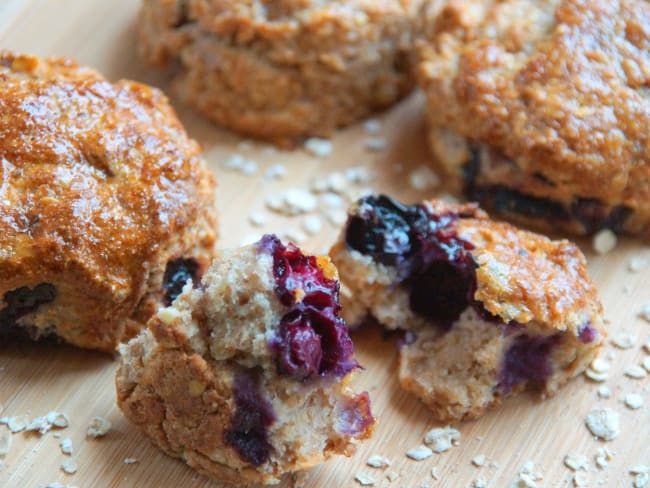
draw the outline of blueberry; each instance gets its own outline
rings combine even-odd
[[[53,302],[57,296],[57,290],[54,285],[47,283],[41,283],[32,288],[24,286],[8,292],[4,295],[3,299],[5,306],[0,312],[0,334],[5,335],[14,335],[23,336],[26,334],[35,339],[37,336],[36,331],[32,331],[31,328],[23,328],[18,325],[17,321],[25,315],[35,312],[40,306]]]
[[[164,273],[162,289],[164,293],[163,298],[163,302],[165,306],[169,306],[181,293],[184,286],[191,278],[196,286],[198,280],[199,266],[198,262],[193,258],[178,258],[167,263]]]
[[[543,386],[548,378],[552,373],[552,365],[550,359],[550,353],[559,340],[558,334],[552,336],[536,337],[530,337],[526,335],[517,336],[507,351],[500,367],[497,389],[503,394],[510,392],[514,386],[525,382],[538,387]]]

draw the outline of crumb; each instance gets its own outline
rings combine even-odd
[[[567,454],[564,459],[564,464],[573,471],[583,470],[587,471],[589,467],[589,464],[586,456],[582,455],[572,454]]]
[[[236,153],[232,153],[228,158],[222,162],[222,168],[230,170],[235,171],[248,176],[253,174],[257,171],[258,164],[256,161],[246,158],[240,154]]]
[[[624,399],[625,405],[629,408],[634,410],[637,409],[641,408],[643,405],[643,399],[640,395],[633,393],[631,393],[626,395]]]
[[[104,418],[99,416],[97,416],[92,418],[88,426],[87,432],[87,436],[94,438],[102,437],[106,435],[110,430],[112,426],[111,422]]]
[[[320,218],[312,215],[305,218],[302,223],[302,228],[308,235],[312,236],[317,234],[321,231],[322,227],[322,223]]]
[[[424,443],[428,445],[433,444],[432,450],[437,453],[441,453],[450,449],[454,445],[459,445],[461,436],[459,431],[448,426],[446,427],[433,429],[425,434],[424,439]]]
[[[593,247],[596,252],[601,255],[606,254],[610,252],[616,247],[617,243],[617,238],[615,233],[609,229],[603,229],[593,236]]]
[[[428,458],[432,456],[433,452],[431,449],[423,445],[421,445],[407,451],[406,456],[412,459],[417,461],[421,461]]]
[[[635,346],[638,338],[634,335],[623,332],[617,335],[611,339],[611,343],[616,347],[622,349],[629,349]]]
[[[339,172],[334,172],[324,177],[319,177],[311,181],[310,188],[313,193],[320,193],[331,192],[337,194],[343,194],[348,187],[348,180],[344,174]]]
[[[71,439],[69,438],[65,438],[60,441],[60,446],[62,453],[67,455],[71,455],[75,452],[74,451]]]
[[[440,180],[437,174],[432,169],[427,166],[421,166],[409,173],[409,183],[412,189],[419,191],[423,191],[430,190],[436,187],[440,184]]]
[[[386,139],[383,137],[376,136],[374,137],[367,137],[364,141],[364,146],[367,150],[374,151],[380,151],[385,149],[388,145]]]
[[[332,154],[333,148],[333,144],[330,140],[316,137],[312,137],[307,139],[304,144],[304,148],[307,152],[316,157],[326,157]]]
[[[370,134],[374,134],[380,132],[381,128],[380,122],[376,119],[368,119],[363,123],[363,127],[366,133]]]
[[[67,474],[72,474],[76,473],[78,469],[78,465],[75,459],[73,458],[67,458],[62,462],[60,466],[63,471]]]
[[[603,385],[602,386],[598,388],[597,393],[600,398],[608,398],[611,396],[611,392],[609,388],[607,386]]]
[[[596,464],[599,468],[604,469],[609,463],[613,459],[614,453],[605,446],[598,448],[595,458]]]
[[[482,454],[479,454],[472,459],[472,464],[477,467],[481,467],[485,465],[486,461],[486,456]]]
[[[21,431],[25,429],[29,423],[29,419],[28,415],[23,414],[23,415],[14,416],[8,418],[6,423],[9,429],[12,433],[16,433]]]
[[[589,431],[596,437],[602,440],[609,441],[615,439],[620,434],[619,421],[620,415],[615,411],[606,407],[599,407],[590,412],[585,419],[585,424]]]
[[[265,224],[267,220],[265,215],[261,212],[252,212],[249,216],[249,221],[252,225],[256,227],[260,227],[264,225]]]
[[[310,193],[304,190],[297,188],[291,188],[281,195],[280,206],[271,209],[289,216],[293,216],[313,211],[316,208],[317,204],[316,198]]]
[[[391,462],[388,458],[378,455],[374,455],[367,459],[366,464],[372,467],[377,468],[385,468],[391,466]]]
[[[265,178],[270,179],[281,179],[287,174],[287,170],[285,166],[281,164],[274,164],[266,169],[264,174]]]
[[[646,377],[647,371],[642,367],[637,365],[633,365],[627,367],[624,372],[625,376],[635,379],[642,379]]]
[[[355,479],[360,485],[365,486],[374,486],[376,482],[376,480],[370,476],[363,473],[357,473],[355,477]]]

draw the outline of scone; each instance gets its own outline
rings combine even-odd
[[[291,244],[285,246],[274,236],[266,235],[258,243],[239,249],[224,251],[213,263],[196,289],[188,285],[170,307],[161,309],[139,336],[120,348],[122,358],[116,380],[119,406],[130,420],[140,428],[167,454],[181,458],[198,471],[214,478],[234,483],[276,483],[284,473],[310,468],[334,454],[351,454],[355,441],[370,436],[374,423],[367,393],[353,394],[347,386],[352,372],[358,367],[346,324],[339,316],[337,272],[327,257],[307,256]]]
[[[35,339],[53,335],[79,347],[111,351],[122,338],[134,335],[146,322],[160,303],[168,303],[178,294],[189,277],[198,277],[211,261],[215,242],[214,179],[200,158],[199,144],[189,139],[164,95],[155,89],[130,81],[107,82],[96,72],[63,58],[40,60],[35,57],[0,51],[0,166],[3,175],[0,196],[0,335],[27,335]]]
[[[606,0],[429,0],[421,15],[427,30],[427,40],[418,45],[417,80],[426,94],[430,144],[434,153],[471,200],[477,200],[490,211],[526,224],[578,234],[590,234],[607,227],[615,232],[647,237],[650,233],[650,100],[646,94],[650,79],[650,2],[639,0],[612,1]]]
[[[588,277],[584,256],[575,245],[565,240],[553,241],[536,234],[519,230],[509,224],[491,221],[475,204],[453,205],[436,200],[405,206],[385,196],[368,196],[357,202],[350,211],[348,221],[340,240],[332,249],[332,260],[341,272],[343,307],[351,324],[357,323],[369,313],[388,329],[402,329],[405,335],[400,351],[399,378],[402,386],[419,397],[441,421],[452,421],[477,417],[506,397],[529,387],[547,396],[584,370],[595,357],[606,335],[596,289]]]
[[[175,87],[181,97],[217,124],[253,136],[286,142],[312,135],[326,135],[377,110],[390,106],[412,89],[409,55],[413,31],[412,0],[338,0],[325,2],[316,0],[144,0],[140,18],[140,50],[145,60],[154,65],[165,65],[178,60],[180,68]]]

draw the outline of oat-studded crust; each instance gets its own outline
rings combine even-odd
[[[608,205],[624,205],[649,215],[650,106],[646,92],[650,76],[650,3],[640,0],[590,0],[578,2],[571,0],[430,0],[422,17],[426,19],[428,40],[419,45],[418,80],[428,96],[428,116],[432,125],[448,128],[473,141],[487,145],[511,161],[528,176],[539,175],[556,188],[545,190],[561,201],[561,195],[598,199]],[[538,196],[545,196],[543,190],[537,190]]]
[[[131,81],[107,82],[96,72],[64,58],[42,59],[0,51],[0,163],[3,175],[0,198],[0,296],[14,289],[48,283],[57,287],[56,300],[19,319],[23,323],[54,331],[65,340],[83,347],[112,350],[126,329],[139,327],[155,309],[167,260],[188,255],[207,265],[215,243],[214,179],[199,157],[199,144],[189,139],[164,95],[158,90]]]
[[[325,133],[393,103],[412,88],[408,50],[413,30],[411,0],[340,0],[328,2],[314,0],[246,1],[224,0],[145,0],[140,19],[140,49],[145,59],[152,64],[165,64],[172,60],[180,60],[184,72],[179,78],[176,87],[182,97],[214,121],[231,128],[258,136],[278,139]]]

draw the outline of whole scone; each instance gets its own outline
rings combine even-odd
[[[370,436],[374,424],[367,392],[354,395],[347,386],[352,371],[358,367],[346,324],[339,316],[337,272],[327,257],[307,256],[291,244],[285,246],[274,236],[266,235],[257,244],[223,252],[213,263],[196,289],[188,285],[170,307],[161,309],[139,336],[120,348],[122,358],[116,379],[118,403],[124,414],[169,455],[181,458],[196,470],[213,478],[233,483],[277,483],[284,473],[311,468],[334,454],[351,454],[355,441]]]
[[[377,110],[390,106],[411,90],[413,82],[410,72],[409,53],[413,33],[412,0],[200,0],[144,0],[140,18],[140,49],[145,60],[155,65],[165,65],[172,61],[180,61],[180,71],[175,86],[180,96],[217,124],[254,136],[283,142],[313,135],[326,135]]]
[[[584,256],[575,245],[565,240],[553,241],[541,235],[519,230],[509,224],[491,221],[475,204],[451,205],[436,199],[407,207],[386,196],[367,196],[352,207],[343,235],[331,250],[332,260],[341,271],[341,280],[346,289],[343,304],[348,322],[354,325],[370,314],[388,329],[399,329],[406,332],[400,348],[399,380],[404,388],[418,396],[441,421],[453,421],[477,417],[504,398],[528,387],[539,390],[543,396],[554,393],[560,386],[583,371],[596,356],[606,337],[606,333],[596,289],[588,277]]]
[[[430,144],[437,158],[471,199],[480,201],[488,210],[524,223],[577,234],[591,234],[606,227],[620,233],[649,237],[650,228],[650,100],[646,94],[650,78],[650,3],[643,0],[502,0],[428,0],[422,14],[428,37],[418,45],[417,79],[426,94]]]
[[[53,335],[79,347],[112,351],[120,340],[136,334],[160,303],[170,302],[189,278],[199,276],[214,254],[216,219],[214,205],[215,180],[199,157],[199,144],[189,139],[164,95],[155,89],[130,81],[108,82],[96,72],[64,58],[44,59],[0,51],[0,211],[0,336],[25,334],[35,339]]]

